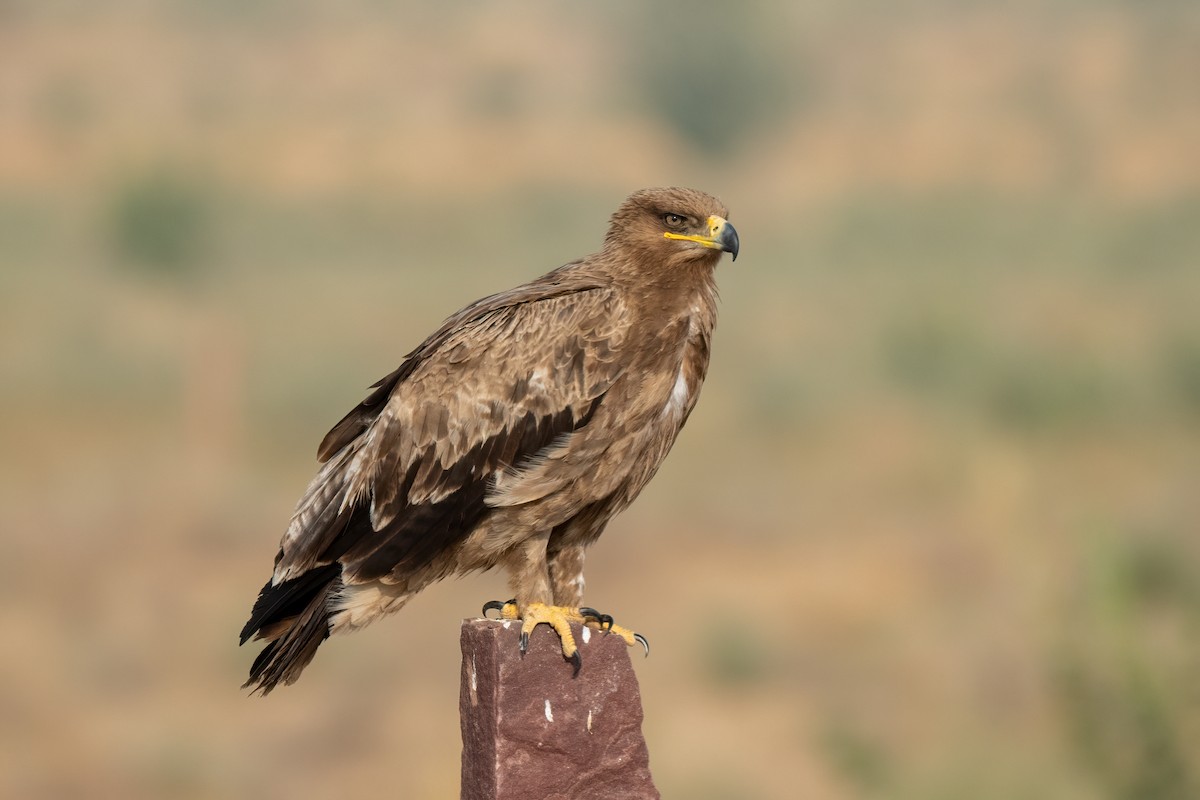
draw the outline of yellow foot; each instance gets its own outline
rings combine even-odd
[[[540,603],[530,603],[523,616],[514,599],[507,602],[491,601],[483,606],[484,617],[491,610],[499,611],[501,620],[522,620],[520,647],[522,655],[526,651],[530,634],[538,624],[547,623],[559,634],[564,657],[572,662],[576,675],[581,665],[581,658],[570,627],[571,622],[583,624],[605,632],[617,634],[630,646],[640,644],[648,657],[649,645],[645,637],[628,629],[615,625],[611,616],[587,607],[576,608],[551,606]]]
[[[644,650],[645,655],[648,656],[650,651],[648,640],[642,635],[626,628],[614,624],[613,617],[607,614],[603,614],[590,607],[580,607],[578,610],[585,624],[605,632],[618,635],[631,647],[639,643]]]

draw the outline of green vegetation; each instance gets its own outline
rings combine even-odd
[[[775,11],[766,3],[713,4],[700,10],[686,0],[668,0],[637,5],[628,25],[642,41],[635,50],[627,80],[651,115],[663,119],[681,138],[704,154],[726,155],[774,124],[788,117],[802,101],[804,86],[803,63],[798,70],[796,42],[779,37],[773,27]]]
[[[114,192],[110,214],[111,238],[120,263],[151,273],[179,278],[195,270],[210,246],[210,230],[212,210],[207,195],[196,181],[175,170],[158,169],[132,176]]]
[[[1098,793],[1113,800],[1173,800],[1194,797],[1200,783],[1191,735],[1198,695],[1193,682],[1197,660],[1194,647],[1181,646],[1200,630],[1200,578],[1193,546],[1184,547],[1179,536],[1166,532],[1133,532],[1119,538],[1104,534],[1091,540],[1090,562],[1082,574],[1058,650],[1056,682],[1067,731],[1080,764],[1091,775]]]

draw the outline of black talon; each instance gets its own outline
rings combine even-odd
[[[569,659],[573,666],[573,677],[578,676],[582,665],[582,660],[578,649]]]
[[[645,657],[648,657],[650,653],[650,647],[647,639],[642,634],[634,633],[635,640],[643,646],[645,653]]]
[[[522,657],[524,656],[527,650],[529,641],[529,634],[523,631],[520,635],[519,644],[519,651]]]
[[[610,615],[601,613],[590,607],[582,607],[578,610],[585,619],[595,619],[599,624],[602,629],[609,628],[610,630],[614,623],[614,618]]]
[[[487,612],[491,610],[496,610],[502,612],[504,607],[511,604],[515,605],[516,601],[515,598],[506,602],[498,601],[493,600],[485,603],[482,609],[482,615],[486,618],[491,619],[487,616]]]

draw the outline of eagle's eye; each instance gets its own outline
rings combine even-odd
[[[664,223],[670,228],[677,229],[683,227],[686,222],[686,218],[678,214],[668,213],[663,216]]]

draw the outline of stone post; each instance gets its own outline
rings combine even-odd
[[[461,631],[462,661],[460,711],[463,742],[461,798],[465,800],[659,800],[650,775],[647,748],[640,729],[643,717],[640,692],[625,642],[617,636],[572,625],[583,660],[578,676],[562,656],[558,636],[545,624],[535,629],[524,657],[519,652],[520,623],[477,619],[464,620]]]

